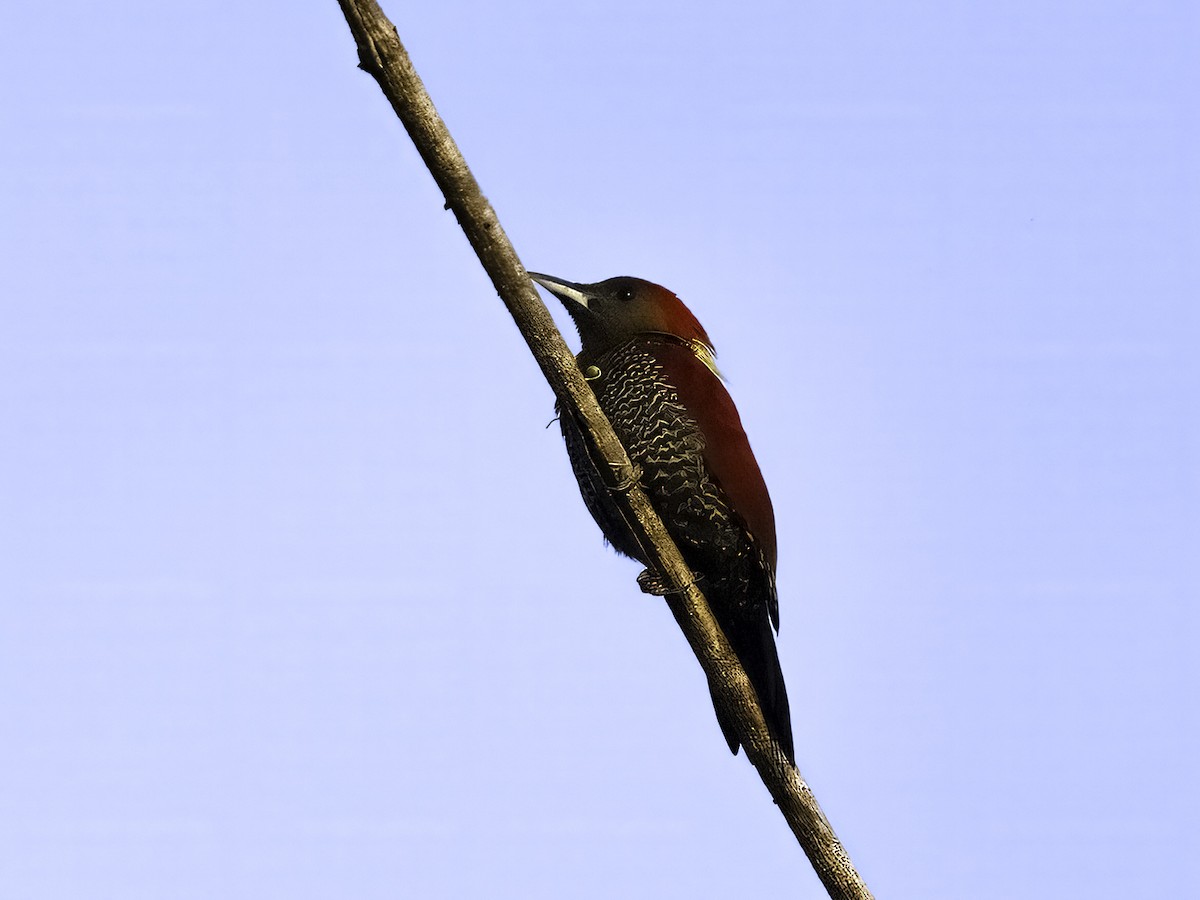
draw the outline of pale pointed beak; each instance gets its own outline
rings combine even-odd
[[[531,279],[561,300],[574,303],[586,309],[589,305],[589,297],[580,284],[560,280],[540,273],[528,272]]]

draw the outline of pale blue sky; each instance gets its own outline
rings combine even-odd
[[[65,3],[49,14],[25,3],[4,12],[0,36],[0,892],[4,898],[823,897],[820,887],[748,763],[725,750],[700,671],[662,604],[637,592],[637,566],[605,550],[571,480],[546,385],[373,80],[361,73],[337,3]],[[1200,552],[1200,263],[1200,23],[1192,3],[491,4],[447,2],[386,8],[526,264],[575,281],[639,274],[679,292],[711,333],[774,498],[780,532],[781,656],[793,703],[798,763],[879,898],[1179,897],[1197,893],[1197,598]]]

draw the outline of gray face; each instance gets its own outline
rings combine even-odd
[[[664,303],[665,298],[675,299],[668,291],[650,282],[637,278],[622,276],[591,284],[582,284],[565,281],[545,275],[530,273],[531,278],[561,300],[577,326],[585,350],[595,350],[612,345],[640,333],[653,332],[671,332],[669,317],[670,308]]]

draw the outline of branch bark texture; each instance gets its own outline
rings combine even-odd
[[[634,467],[605,417],[491,207],[481,191],[416,72],[393,26],[373,0],[338,0],[358,48],[360,67],[376,79],[426,164],[547,379],[564,415],[572,415],[590,435],[613,487],[613,496],[645,548],[652,566],[672,589],[666,600],[723,707],[730,712],[747,753],[831,897],[837,900],[869,900],[870,894],[803,779],[770,735],[753,689],[679,551],[636,481]]]

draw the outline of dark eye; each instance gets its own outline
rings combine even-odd
[[[623,287],[618,289],[616,296],[619,301],[626,302],[631,301],[634,297],[634,292],[632,288],[628,287]]]

